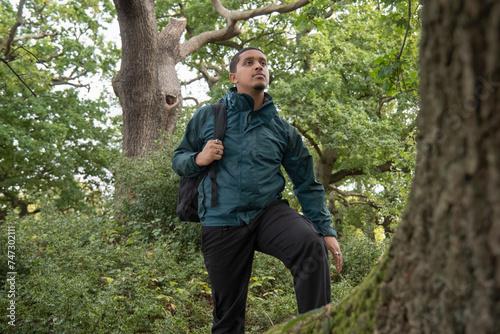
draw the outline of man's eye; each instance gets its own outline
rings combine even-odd
[[[260,65],[264,67],[267,66],[267,63],[263,62],[259,63],[262,64]]]

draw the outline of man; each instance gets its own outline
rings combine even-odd
[[[172,167],[179,175],[191,177],[198,175],[213,162],[217,161],[217,181],[218,188],[217,205],[211,206],[211,180],[207,176],[199,187],[199,214],[202,225],[202,250],[212,289],[214,306],[212,333],[243,333],[246,301],[253,257],[256,250],[279,258],[292,273],[299,313],[303,313],[330,303],[330,279],[327,249],[333,254],[337,273],[342,269],[342,256],[325,202],[324,188],[316,181],[313,169],[313,160],[297,131],[278,115],[272,99],[265,91],[269,81],[269,71],[266,57],[260,49],[250,47],[239,51],[230,62],[230,80],[236,85],[220,101],[227,106],[227,127],[223,141],[213,139],[213,113],[210,106],[200,108],[189,122],[182,140],[174,153]],[[281,199],[285,184],[281,166],[285,168],[294,184],[294,191],[301,204],[304,217],[289,207],[287,202]]]

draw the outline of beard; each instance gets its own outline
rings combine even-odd
[[[253,88],[253,89],[257,91],[261,91],[265,90],[266,86],[264,83],[258,83],[254,85]]]

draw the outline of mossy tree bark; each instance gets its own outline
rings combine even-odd
[[[424,1],[421,53],[421,110],[419,116],[420,136],[418,146],[417,168],[408,209],[389,250],[383,260],[354,292],[330,311],[320,310],[273,329],[269,333],[500,333],[500,65],[500,3],[495,0]]]

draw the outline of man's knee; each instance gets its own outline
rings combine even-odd
[[[311,273],[315,273],[319,270],[322,271],[326,269],[325,267],[328,267],[328,256],[326,246],[323,239],[320,237],[314,237],[310,238],[305,238],[303,241],[300,253],[301,254],[298,258],[294,266],[295,268],[295,277],[302,279],[307,279]]]

